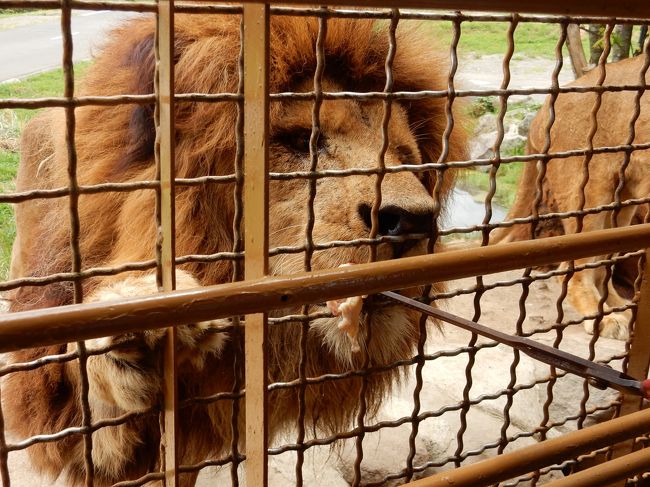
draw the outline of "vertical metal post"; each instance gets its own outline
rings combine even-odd
[[[641,379],[645,379],[648,373],[650,362],[650,249],[646,249],[645,258],[645,263],[640,291],[637,303],[636,323],[634,329],[634,337],[631,347],[628,369],[628,374]],[[624,414],[630,413],[640,409],[641,399],[627,395],[626,399],[632,399],[635,406],[634,410],[622,412]]]
[[[160,188],[158,193],[159,229],[157,256],[159,260],[158,273],[159,287],[164,291],[174,290],[175,286],[175,234],[174,182],[175,140],[174,113],[174,0],[158,0],[156,85],[157,101],[157,147]],[[179,485],[178,472],[177,393],[176,360],[176,328],[170,327],[167,333],[163,356],[163,436],[162,440],[163,454],[162,460],[165,474],[164,487],[175,487]]]
[[[633,338],[631,344],[627,373],[632,376],[642,380],[647,377],[650,361],[650,249],[646,249],[643,276],[637,299],[637,307]],[[641,397],[625,394],[619,412],[619,417],[642,410],[642,401]],[[612,457],[617,458],[627,454],[634,450],[634,442],[625,442],[613,447]],[[626,481],[622,481],[614,485],[624,486]]]
[[[262,3],[244,4],[244,170],[245,280],[266,276],[268,272],[268,87],[269,41],[269,6]],[[255,314],[246,317],[245,337],[246,429],[246,484],[252,486],[267,486],[267,377],[266,350],[267,314]]]

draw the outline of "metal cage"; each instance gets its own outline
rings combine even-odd
[[[591,385],[583,381],[583,398],[571,415],[554,422],[549,411],[554,403],[554,386],[565,374],[551,367],[546,375],[528,384],[518,379],[519,352],[513,352],[509,375],[502,389],[477,396],[472,391],[477,353],[497,345],[471,336],[465,347],[432,353],[425,348],[432,339],[422,318],[416,352],[397,363],[376,367],[366,358],[363,367],[311,377],[304,366],[309,325],[320,314],[309,305],[331,300],[423,285],[428,302],[472,297],[472,317],[480,319],[482,296],[494,289],[521,286],[516,334],[530,336],[550,333],[559,348],[565,328],[621,310],[632,310],[631,337],[620,355],[599,359],[636,377],[646,377],[650,355],[650,288],[647,247],[650,240],[650,223],[624,227],[489,246],[490,233],[498,228],[572,218],[649,204],[650,197],[623,200],[619,191],[607,205],[562,212],[543,212],[539,206],[547,161],[606,153],[621,154],[629,164],[630,154],[650,149],[650,141],[635,141],[633,132],[625,145],[606,147],[578,147],[564,151],[503,156],[500,149],[510,97],[518,95],[550,95],[551,105],[561,92],[603,93],[625,90],[635,93],[637,113],[630,116],[633,131],[646,85],[632,80],[629,85],[612,87],[601,83],[584,87],[560,87],[559,77],[569,25],[592,23],[606,24],[606,50],[614,25],[648,22],[650,5],[642,1],[588,3],[572,1],[522,4],[518,2],[336,1],[322,7],[303,7],[294,1],[240,4],[162,0],[155,2],[49,0],[0,0],[0,8],[60,9],[63,38],[64,96],[39,99],[0,98],[0,109],[64,108],[69,180],[68,186],[0,194],[0,204],[60,198],[69,200],[71,261],[69,271],[42,276],[19,276],[0,283],[1,291],[66,282],[73,286],[74,304],[1,315],[0,320],[0,352],[76,342],[72,351],[0,366],[0,378],[54,364],[79,363],[81,422],[52,433],[9,442],[0,408],[0,470],[3,486],[11,485],[10,456],[37,444],[82,437],[85,485],[95,485],[93,433],[150,415],[160,414],[161,452],[159,465],[138,479],[125,479],[114,486],[134,486],[157,482],[168,486],[179,485],[179,476],[215,466],[230,470],[232,485],[237,485],[242,464],[247,485],[268,485],[269,457],[295,454],[295,483],[302,486],[305,452],[347,439],[355,442],[352,485],[377,485],[394,480],[420,486],[449,485],[536,485],[548,471],[572,470],[572,474],[552,485],[642,485],[650,466],[647,444],[650,416],[638,398],[621,395],[607,404],[589,404]],[[444,172],[485,167],[490,174],[483,221],[478,225],[444,228],[430,234],[429,254],[376,262],[378,245],[394,240],[379,233],[382,180],[386,174],[432,172],[441,180]],[[99,9],[154,13],[156,18],[156,72],[153,94],[122,93],[109,96],[76,96],[72,57],[71,11]],[[155,105],[157,179],[84,185],[77,180],[76,109],[87,106]],[[166,328],[163,356],[163,402],[154,408],[99,420],[91,416],[87,359],[111,351],[110,347],[88,349],[87,339]],[[159,230],[154,261],[121,262],[113,267],[85,267],[80,247],[79,199],[88,195],[145,190],[156,194],[156,225]],[[174,79],[174,17],[178,14],[236,16],[242,18],[237,92],[178,93]],[[327,23],[336,18],[370,18],[390,24],[384,90],[367,92],[328,92],[322,81]],[[235,160],[232,173],[193,178],[175,177],[175,110],[187,104],[232,104],[237,111]],[[232,390],[179,401],[177,386],[177,325],[224,318],[222,332],[245,336],[245,351],[235,361]],[[371,100],[381,104],[384,116],[376,169],[319,170],[316,140],[320,127],[320,106],[327,100]],[[179,187],[233,184],[235,205],[234,246],[211,255],[175,255],[175,195]],[[439,91],[399,92],[392,85],[393,57],[396,49],[395,28],[403,21],[446,22],[450,27],[448,87]],[[368,237],[315,242],[312,233],[318,180],[361,175],[376,179]],[[440,159],[425,165],[385,165],[392,103],[424,98],[445,100],[446,122]],[[308,92],[269,92],[269,25],[272,16],[314,17],[319,25],[315,46],[317,66]],[[638,257],[640,274],[634,285],[635,297],[618,310],[606,310],[602,299],[596,316],[568,319],[562,311],[569,281],[580,270],[604,267],[609,281],[615,263]],[[506,44],[501,87],[465,90],[457,85],[458,47],[464,24],[496,21],[502,24]],[[180,464],[178,417],[188,405],[220,402],[232,404],[232,440],[228,454],[193,464]],[[313,107],[308,170],[280,173],[269,170],[269,114],[275,104],[293,99],[307,100]],[[453,106],[460,99],[495,96],[498,135],[491,158],[448,161],[445,151],[454,122]],[[547,87],[510,88],[510,61],[516,49],[516,27],[526,23],[556,24],[560,30],[556,50],[556,67]],[[311,435],[305,426],[306,390],[329,381],[359,380],[361,384],[356,419],[349,429],[330,436]],[[303,245],[269,248],[269,182],[298,179],[306,181],[311,195]],[[530,217],[492,222],[492,208],[499,168],[513,163],[538,164],[537,206]],[[366,416],[365,387],[369,377],[390,368],[406,368],[414,374],[411,415],[376,422]],[[364,435],[409,424],[411,435],[403,453],[404,467],[378,482],[367,482],[362,473]],[[92,277],[155,271],[161,293],[113,302],[84,303],[83,283]],[[456,402],[434,411],[423,406],[420,399],[427,394],[422,371],[448,357],[465,358],[465,379]],[[291,321],[301,326],[300,365],[292,381],[269,383],[267,334]],[[460,417],[454,455],[418,464],[415,460],[419,425],[453,412]],[[551,327],[523,327],[531,285],[560,276],[562,285]],[[502,426],[479,449],[468,449],[462,444],[470,413],[478,403],[501,399]],[[293,439],[269,444],[270,396],[297,389],[300,410]],[[218,260],[232,266],[233,282],[175,291],[177,265]],[[511,407],[518,393],[533,388],[544,391],[543,420],[534,430],[509,435]],[[312,270],[312,255],[325,249],[369,246],[370,261],[352,267]],[[304,273],[269,276],[269,257],[304,254]],[[478,233],[480,245],[433,254],[436,239]],[[472,286],[453,285],[443,293],[430,290],[433,283],[474,277]],[[524,269],[520,278],[494,281],[483,277],[500,271]],[[547,440],[554,427],[574,422],[577,431]],[[616,418],[587,428],[586,420],[604,413]],[[573,260],[607,254],[607,258],[579,267]],[[300,314],[279,317],[268,313],[287,308],[303,309]],[[597,332],[584,352],[593,360],[596,356]],[[568,261],[568,268],[540,271],[533,268]],[[466,465],[483,452],[494,452],[494,458]],[[521,438],[536,438],[540,443],[521,448]],[[245,406],[245,431],[239,431],[238,417]],[[594,69],[604,72],[607,52]],[[596,130],[599,104],[591,109]],[[440,210],[439,194],[434,190],[436,212]],[[549,140],[554,117],[545,129]]]

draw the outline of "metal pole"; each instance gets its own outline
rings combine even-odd
[[[489,12],[510,12],[567,15],[592,15],[602,17],[623,17],[645,19],[650,18],[650,3],[642,0],[621,0],[617,2],[611,2],[600,0],[590,2],[553,0],[543,1],[536,1],[504,0],[497,2],[485,0],[400,0],[399,7],[403,9],[426,9],[426,8],[458,11],[471,10]],[[395,0],[328,0],[328,5],[334,6],[377,7],[392,8],[396,6]],[[284,0],[280,2],[272,2],[270,3],[295,4],[304,5],[304,0]],[[253,0],[242,0],[247,4]]]
[[[268,273],[268,88],[269,40],[269,8],[267,4],[256,3],[244,5],[244,170],[245,280],[264,278]],[[246,485],[265,487],[268,481],[267,456],[268,431],[267,424],[267,360],[266,353],[267,313],[259,313],[246,316],[245,338],[246,430]]]
[[[411,487],[482,487],[520,476],[545,466],[555,464],[576,456],[631,438],[650,432],[650,410],[644,410],[587,428],[569,433],[557,438],[549,440],[480,462],[444,472],[407,484]],[[644,462],[649,461],[645,457]]]
[[[642,280],[638,295],[636,317],[629,355],[627,373],[634,374],[638,377],[647,377],[650,361],[650,248],[645,252],[645,262]],[[631,394],[624,394],[618,415],[623,416],[641,410],[642,406],[642,399]],[[634,443],[629,441],[618,445],[613,445],[612,457],[615,459],[628,457],[626,455],[634,450]],[[626,483],[622,481],[614,484],[623,487]],[[603,465],[612,463],[611,459]],[[593,468],[585,471],[593,470]]]
[[[625,479],[644,472],[650,471],[650,449],[643,449],[636,452],[628,454],[580,472],[571,475],[565,478],[546,484],[546,487],[610,487],[613,482],[619,481],[625,485]]]
[[[89,303],[0,315],[0,353],[31,347],[45,346],[211,319],[225,318],[242,314],[258,313],[358,295],[368,294],[479,275],[484,275],[530,266],[547,265],[562,260],[573,260],[604,253],[623,252],[643,248],[650,237],[650,223],[627,227],[477,248],[467,249],[291,275],[270,277],[127,299],[113,302]]]
[[[175,290],[175,240],[174,236],[175,222],[174,200],[175,150],[174,107],[174,0],[158,0],[157,29],[157,57],[156,76],[158,125],[157,130],[157,150],[160,187],[158,194],[158,210],[159,238],[157,244],[158,274],[158,285],[163,292]],[[177,394],[176,355],[176,327],[170,327],[167,331],[163,354],[163,405],[162,458],[165,487],[175,487],[179,485],[178,472],[179,457],[178,453]]]

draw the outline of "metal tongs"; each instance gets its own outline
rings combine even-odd
[[[596,363],[532,340],[522,337],[505,334],[478,323],[429,306],[423,303],[396,293],[388,291],[379,293],[385,297],[398,302],[406,306],[469,331],[507,345],[524,353],[535,359],[568,372],[582,377],[589,380],[591,384],[600,389],[612,388],[624,393],[637,395],[650,400],[650,379],[640,381],[633,378],[608,366]]]

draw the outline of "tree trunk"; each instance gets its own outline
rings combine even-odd
[[[641,54],[643,52],[646,38],[648,34],[648,24],[640,26],[639,40],[638,43],[638,49],[635,53],[635,55]]]
[[[581,77],[587,70],[587,63],[581,40],[580,29],[579,24],[569,24],[567,28],[567,46],[575,78]]]
[[[628,58],[630,54],[630,50],[633,25],[617,25],[614,30],[614,41],[612,58],[614,62],[617,61]]]
[[[595,66],[598,62],[603,50],[603,44],[602,40],[604,33],[605,28],[603,24],[590,24],[589,30],[589,34],[590,56],[589,63]]]

